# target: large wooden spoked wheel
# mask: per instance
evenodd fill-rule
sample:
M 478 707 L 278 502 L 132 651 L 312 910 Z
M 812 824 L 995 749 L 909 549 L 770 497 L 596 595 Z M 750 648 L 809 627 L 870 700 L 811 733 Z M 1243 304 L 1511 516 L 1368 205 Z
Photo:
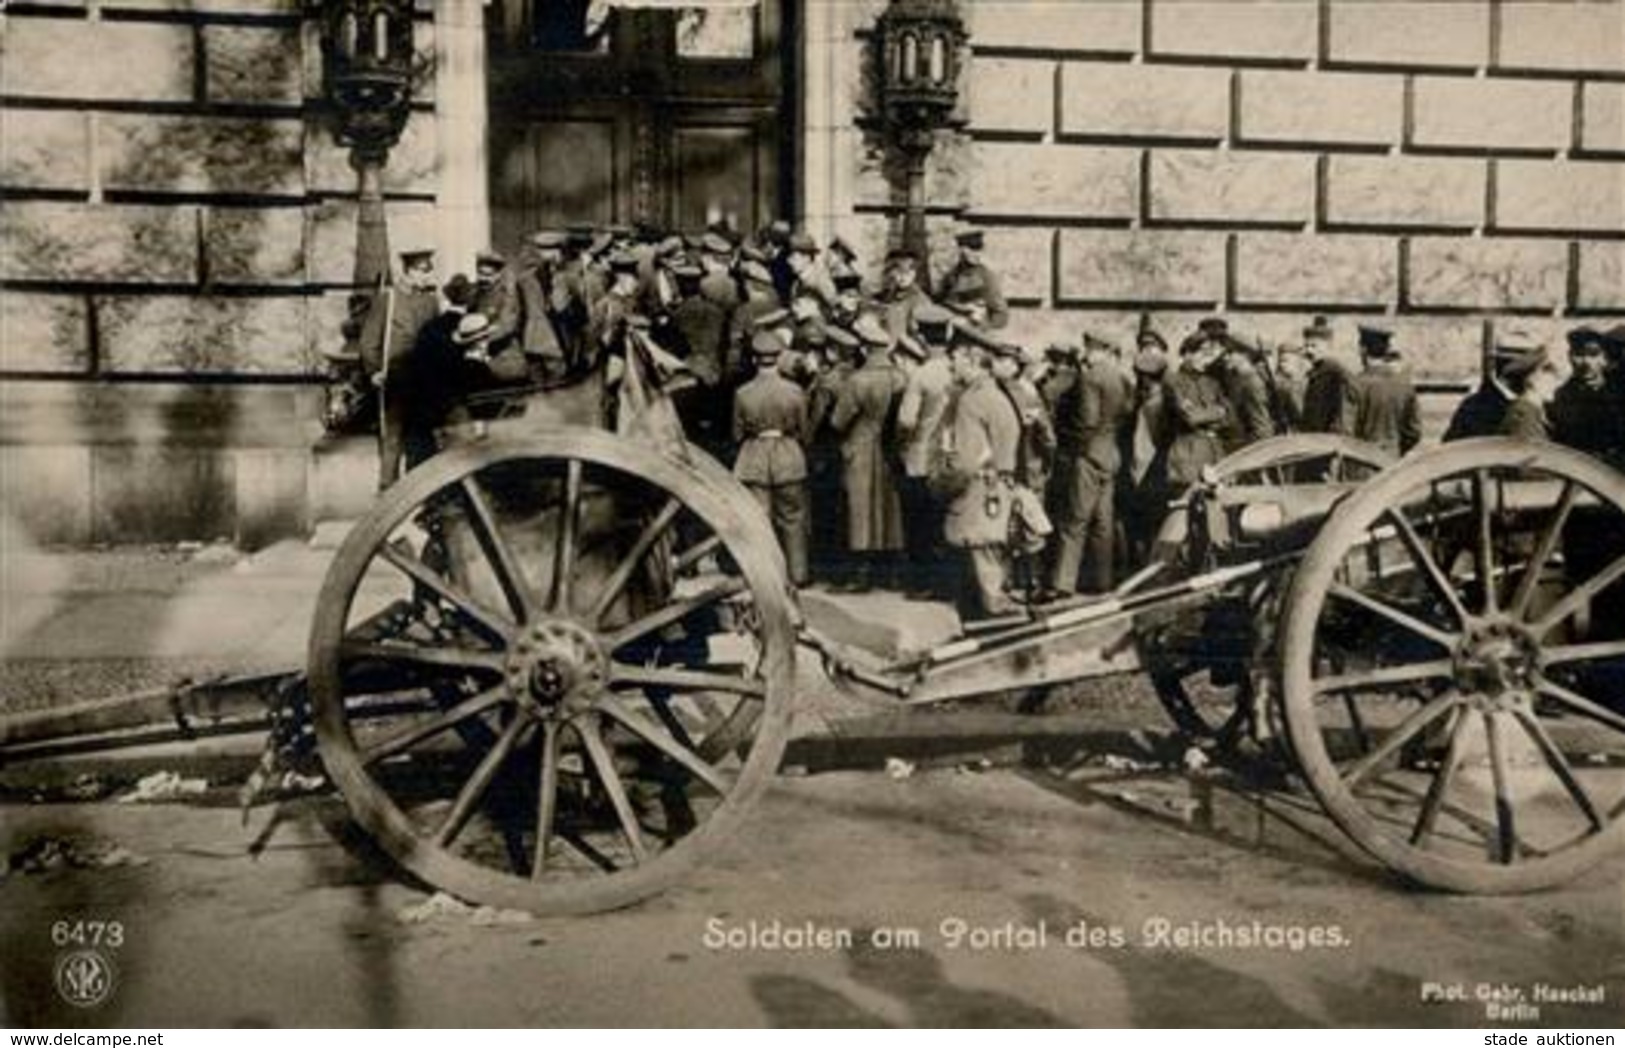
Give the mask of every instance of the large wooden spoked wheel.
M 323 586 L 309 642 L 309 676 L 316 731 L 323 761 L 357 822 L 403 867 L 427 883 L 469 901 L 548 914 L 593 912 L 625 905 L 663 889 L 734 828 L 774 774 L 786 743 L 794 677 L 793 609 L 780 554 L 758 506 L 714 463 L 684 463 L 600 430 L 562 429 L 520 443 L 472 443 L 438 455 L 388 491 L 342 545 Z
M 1625 565 L 1625 477 L 1580 453 L 1550 445 L 1490 439 L 1450 444 L 1406 461 L 1341 503 L 1306 553 L 1287 596 L 1280 646 L 1282 694 L 1290 742 L 1304 778 L 1336 824 L 1380 862 L 1419 883 L 1464 893 L 1538 890 L 1565 881 L 1625 845 L 1625 622 L 1620 613 Z
M 1243 729 L 1259 673 L 1265 670 L 1257 661 L 1260 622 L 1272 615 L 1277 593 L 1256 587 L 1247 597 L 1200 605 L 1145 619 L 1139 633 L 1149 680 L 1168 715 L 1180 731 L 1195 738 L 1231 743 Z M 1395 460 L 1381 447 L 1350 437 L 1333 434 L 1309 433 L 1274 436 L 1236 451 L 1213 465 L 1209 481 L 1182 496 L 1163 521 L 1153 549 L 1167 564 L 1157 581 L 1163 583 L 1186 578 L 1247 555 L 1238 549 L 1236 559 L 1220 555 L 1206 529 L 1205 508 L 1222 488 L 1271 488 L 1364 482 Z

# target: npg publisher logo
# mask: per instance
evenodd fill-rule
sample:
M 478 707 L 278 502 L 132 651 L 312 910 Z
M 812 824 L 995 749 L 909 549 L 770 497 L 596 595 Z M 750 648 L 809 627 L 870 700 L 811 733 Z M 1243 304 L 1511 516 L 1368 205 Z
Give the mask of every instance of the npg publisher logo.
M 58 960 L 55 970 L 55 985 L 60 996 L 71 1005 L 82 1008 L 95 1007 L 103 1003 L 111 996 L 116 980 L 115 970 L 110 959 L 99 950 L 92 948 L 81 948 L 63 954 Z

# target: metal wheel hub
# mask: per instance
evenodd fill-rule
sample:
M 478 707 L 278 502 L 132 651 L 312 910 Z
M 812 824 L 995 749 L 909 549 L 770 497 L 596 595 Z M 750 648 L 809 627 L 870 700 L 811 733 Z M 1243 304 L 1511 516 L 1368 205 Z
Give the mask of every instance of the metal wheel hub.
M 608 680 L 608 660 L 594 633 L 570 620 L 552 619 L 531 625 L 515 641 L 507 662 L 506 679 L 511 691 L 534 712 L 547 717 L 567 717 L 590 709 Z
M 1509 709 L 1528 698 L 1537 681 L 1540 662 L 1540 647 L 1532 633 L 1522 625 L 1507 619 L 1491 619 L 1471 623 L 1464 633 L 1454 654 L 1456 685 L 1481 708 L 1492 711 Z

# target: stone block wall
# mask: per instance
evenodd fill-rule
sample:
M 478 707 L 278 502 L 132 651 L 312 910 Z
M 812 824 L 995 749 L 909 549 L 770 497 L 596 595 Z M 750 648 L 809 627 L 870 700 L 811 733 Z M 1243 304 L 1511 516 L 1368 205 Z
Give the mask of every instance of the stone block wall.
M 1182 334 L 1207 312 L 1227 312 L 1238 329 L 1273 341 L 1293 338 L 1311 313 L 1328 313 L 1349 336 L 1360 317 L 1389 316 L 1423 378 L 1449 384 L 1473 381 L 1494 326 L 1514 320 L 1554 333 L 1587 318 L 1615 323 L 1625 311 L 1625 1 L 1596 0 L 963 0 L 970 37 L 965 131 L 938 148 L 931 180 L 938 233 L 959 218 L 988 227 L 991 262 L 1005 271 L 1016 305 L 1012 331 L 1023 339 L 1074 338 L 1086 326 L 1127 338 L 1144 311 L 1168 334 Z M 870 192 L 854 208 L 858 216 L 893 224 L 900 208 Z
M 227 538 L 248 542 L 301 527 L 309 513 L 310 448 L 319 436 L 321 349 L 337 341 L 354 246 L 354 174 L 322 115 L 319 41 L 300 0 L 81 0 L 9 5 L 0 30 L 0 385 L 6 411 L 0 461 L 6 507 L 44 542 L 127 542 Z M 404 139 L 386 167 L 385 187 L 394 241 L 432 237 L 438 161 L 432 79 L 424 78 Z M 421 7 L 418 65 L 432 72 L 432 14 Z

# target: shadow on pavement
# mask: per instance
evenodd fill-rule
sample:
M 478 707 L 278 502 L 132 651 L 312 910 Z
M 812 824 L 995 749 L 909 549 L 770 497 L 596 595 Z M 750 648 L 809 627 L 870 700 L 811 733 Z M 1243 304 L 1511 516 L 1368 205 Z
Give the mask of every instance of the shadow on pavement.
M 933 954 L 920 948 L 878 949 L 869 944 L 866 933 L 846 953 L 847 973 L 858 985 L 902 1003 L 913 1026 L 935 1028 L 1061 1028 L 1070 1025 L 1061 1018 L 1007 993 L 956 986 L 947 978 L 940 960 Z M 783 975 L 757 975 L 750 980 L 752 993 L 776 1027 L 836 1026 L 841 1027 L 880 1027 L 892 1025 L 882 1017 L 812 979 Z

